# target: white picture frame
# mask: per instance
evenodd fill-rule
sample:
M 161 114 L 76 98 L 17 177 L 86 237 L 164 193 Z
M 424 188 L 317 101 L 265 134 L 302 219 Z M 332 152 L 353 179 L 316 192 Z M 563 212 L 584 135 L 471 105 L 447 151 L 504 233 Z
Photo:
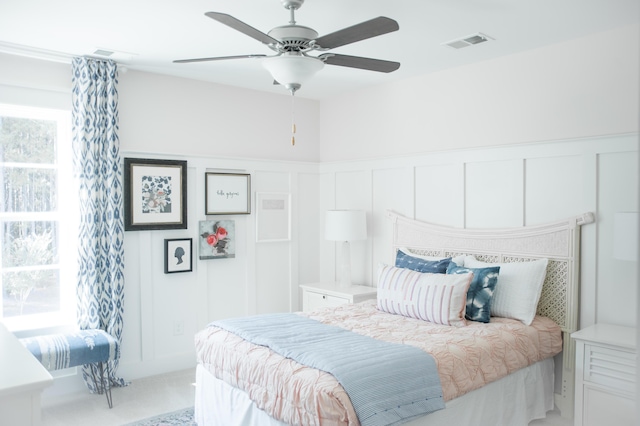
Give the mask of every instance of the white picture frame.
M 290 193 L 264 192 L 260 192 L 256 194 L 256 242 L 264 242 L 287 241 L 291 239 Z

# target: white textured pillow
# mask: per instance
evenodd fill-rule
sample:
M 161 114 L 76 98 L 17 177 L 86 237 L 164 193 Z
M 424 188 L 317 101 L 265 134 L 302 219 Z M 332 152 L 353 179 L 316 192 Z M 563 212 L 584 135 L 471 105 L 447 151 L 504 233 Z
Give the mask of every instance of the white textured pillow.
M 436 261 L 444 259 L 445 257 L 428 256 L 417 254 L 413 252 L 410 249 L 403 247 L 397 249 L 408 255 L 418 258 L 430 261 Z M 463 266 L 465 256 L 461 255 L 452 258 L 452 262 L 455 262 L 459 266 Z
M 403 268 L 386 265 L 380 265 L 378 273 L 377 306 L 379 310 L 444 325 L 465 326 L 466 295 L 474 274 L 442 274 L 422 273 Z
M 475 268 L 493 266 L 501 266 L 497 284 L 494 291 L 491 309 L 491 316 L 512 318 L 522 321 L 525 325 L 530 325 L 535 316 L 546 274 L 548 259 L 541 259 L 529 262 L 513 263 L 487 263 L 479 261 L 472 256 L 466 256 L 464 262 L 466 267 Z

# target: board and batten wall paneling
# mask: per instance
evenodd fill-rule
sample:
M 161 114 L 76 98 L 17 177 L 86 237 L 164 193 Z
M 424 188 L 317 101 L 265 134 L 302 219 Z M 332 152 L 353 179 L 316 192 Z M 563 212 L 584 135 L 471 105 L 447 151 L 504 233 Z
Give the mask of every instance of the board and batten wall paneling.
M 320 224 L 318 231 L 320 244 L 319 247 L 319 259 L 320 269 L 319 282 L 331 282 L 336 281 L 336 254 L 338 251 L 335 242 L 325 240 L 325 229 L 326 211 L 336 209 L 336 184 L 335 173 L 327 173 L 320 173 L 319 180 L 319 187 L 320 193 L 318 197 L 320 210 L 319 214 Z
M 290 273 L 292 265 L 290 253 L 290 241 L 280 241 L 276 242 L 261 242 L 256 244 L 255 257 L 255 270 L 261 272 L 256 275 L 256 313 L 259 314 L 277 312 L 289 312 L 292 308 L 292 303 L 291 298 L 293 290 L 292 282 Z
M 524 176 L 522 159 L 479 162 L 466 162 L 465 167 L 465 228 L 487 228 L 516 227 L 524 225 Z
M 636 320 L 636 305 L 638 286 L 638 263 L 634 262 L 613 258 L 613 230 L 615 213 L 619 212 L 638 211 L 639 202 L 638 197 L 639 188 L 638 157 L 637 152 L 618 152 L 616 153 L 603 153 L 598 156 L 598 243 L 597 257 L 598 261 L 597 277 L 596 322 L 624 325 L 634 324 Z
M 295 230 L 299 243 L 298 283 L 308 283 L 317 282 L 320 278 L 321 262 L 319 261 L 320 257 L 320 240 L 325 237 L 321 232 L 321 222 L 324 212 L 320 207 L 320 176 L 316 173 L 300 173 L 298 176 L 298 182 L 297 201 L 294 205 L 297 210 L 297 216 L 299 225 Z M 301 310 L 301 304 L 298 304 L 298 310 Z
M 569 156 L 545 157 L 527 159 L 525 166 L 525 221 L 527 225 L 539 224 L 553 221 L 560 217 L 569 217 L 581 214 L 593 207 L 585 205 L 583 198 L 583 186 L 588 183 L 583 180 L 583 162 L 580 155 Z
M 255 295 L 256 313 L 287 312 L 291 310 L 292 306 L 291 296 L 293 291 L 291 271 L 292 264 L 291 253 L 291 241 L 279 241 L 275 242 L 259 242 L 255 244 L 255 263 L 254 270 L 261 272 L 255 275 Z M 267 192 L 286 193 L 291 193 L 291 173 L 287 171 L 255 171 L 252 176 L 252 190 L 254 194 Z M 255 222 L 257 207 L 255 203 L 256 198 L 254 195 L 251 220 Z
M 465 203 L 464 190 L 464 163 L 448 163 L 446 164 L 435 164 L 416 167 L 415 190 L 415 218 L 427 222 L 449 226 L 464 227 L 464 207 Z
M 372 245 L 371 279 L 365 285 L 376 285 L 377 268 L 380 263 L 393 264 L 394 260 L 392 251 L 389 244 L 392 237 L 392 229 L 389 225 L 389 221 L 385 214 L 388 209 L 412 218 L 414 210 L 414 168 L 401 168 L 372 170 L 372 209 L 368 219 L 368 238 Z
M 244 215 L 224 215 L 220 216 L 207 216 L 207 220 L 215 221 L 220 220 L 231 220 L 235 221 L 236 249 L 235 258 L 196 260 L 199 268 L 204 269 L 207 283 L 209 300 L 208 307 L 208 321 L 252 313 L 251 307 L 247 307 L 247 299 L 251 291 L 250 284 L 246 279 L 246 271 L 253 267 L 252 261 L 247 254 L 248 249 L 247 240 L 247 222 L 252 218 Z M 194 244 L 199 243 L 200 236 L 194 239 Z
M 475 227 L 517 227 L 561 220 L 590 211 L 596 213 L 596 223 L 581 228 L 581 292 L 580 323 L 582 327 L 598 322 L 608 322 L 630 326 L 635 324 L 637 278 L 634 271 L 637 265 L 611 259 L 612 219 L 616 211 L 638 211 L 638 134 L 628 134 L 524 144 L 517 146 L 445 151 L 412 156 L 320 164 L 320 172 L 325 183 L 320 185 L 320 198 L 326 206 L 336 199 L 336 207 L 362 207 L 371 193 L 369 208 L 374 225 L 370 238 L 372 246 L 368 267 L 372 272 L 372 284 L 377 284 L 376 267 L 380 259 L 385 257 L 390 241 L 391 224 L 378 221 L 389 208 L 411 217 L 410 206 L 414 205 L 415 217 L 420 220 L 454 226 Z M 414 194 L 404 187 L 393 193 L 395 187 L 408 181 L 414 173 Z M 335 272 L 335 259 L 331 258 L 329 263 L 320 263 L 327 268 L 326 276 Z M 365 186 L 370 175 L 372 188 Z

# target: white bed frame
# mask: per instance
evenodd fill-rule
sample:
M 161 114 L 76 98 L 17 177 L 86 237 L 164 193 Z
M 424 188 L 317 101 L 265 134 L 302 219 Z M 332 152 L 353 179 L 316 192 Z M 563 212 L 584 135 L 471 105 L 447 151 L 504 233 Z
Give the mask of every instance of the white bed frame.
M 553 319 L 563 330 L 563 347 L 561 389 L 555 395 L 555 403 L 564 417 L 573 417 L 574 398 L 575 344 L 570 337 L 570 333 L 577 331 L 579 311 L 580 233 L 580 226 L 594 222 L 595 218 L 591 212 L 561 221 L 539 225 L 514 228 L 492 229 L 467 229 L 447 227 L 414 220 L 387 210 L 387 215 L 393 222 L 393 233 L 392 246 L 394 259 L 397 248 L 404 247 L 415 253 L 430 256 L 453 257 L 461 255 L 474 255 L 478 260 L 495 263 L 524 262 L 546 257 L 549 261 L 546 276 L 537 310 L 538 314 Z
M 392 252 L 390 260 L 395 258 L 397 248 L 404 247 L 417 254 L 446 257 L 472 254 L 479 260 L 498 263 L 523 262 L 544 258 L 549 260 L 546 276 L 537 312 L 554 320 L 563 330 L 563 350 L 561 388 L 554 394 L 553 373 L 555 361 L 551 358 L 537 363 L 446 403 L 447 408 L 411 422 L 411 425 L 447 426 L 453 424 L 478 424 L 479 419 L 486 424 L 509 426 L 528 424 L 531 419 L 544 417 L 547 411 L 553 409 L 554 401 L 564 417 L 573 417 L 575 346 L 569 334 L 577 330 L 579 308 L 580 226 L 594 221 L 594 214 L 588 213 L 562 221 L 542 225 L 500 229 L 467 229 L 453 228 L 416 221 L 388 210 L 393 226 Z M 285 424 L 270 417 L 250 400 L 247 394 L 217 379 L 198 364 L 195 409 L 196 422 L 200 425 L 259 425 L 281 426 Z

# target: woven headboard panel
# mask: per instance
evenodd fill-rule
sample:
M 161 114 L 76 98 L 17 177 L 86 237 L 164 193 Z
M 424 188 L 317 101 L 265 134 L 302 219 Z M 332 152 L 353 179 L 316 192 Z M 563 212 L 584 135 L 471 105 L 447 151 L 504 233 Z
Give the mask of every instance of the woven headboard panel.
M 589 213 L 562 221 L 540 225 L 515 228 L 493 229 L 469 229 L 453 228 L 412 220 L 388 210 L 388 216 L 393 220 L 393 256 L 398 247 L 405 247 L 418 254 L 447 257 L 461 255 L 473 255 L 480 261 L 505 263 L 516 262 L 525 262 L 541 258 L 549 259 L 547 273 L 537 311 L 541 315 L 551 318 L 566 332 L 576 331 L 578 322 L 578 310 L 580 226 L 594 221 L 593 213 Z
M 594 222 L 594 215 L 590 213 L 560 221 L 541 225 L 499 229 L 464 229 L 447 227 L 409 219 L 389 210 L 387 214 L 393 223 L 393 259 L 398 248 L 404 247 L 415 253 L 430 256 L 453 257 L 460 255 L 474 255 L 478 260 L 494 263 L 524 262 L 542 258 L 549 259 L 546 276 L 537 310 L 538 314 L 552 318 L 563 330 L 563 347 L 561 389 L 556 394 L 555 402 L 565 416 L 571 417 L 574 404 L 575 346 L 569 334 L 577 330 L 579 310 L 580 232 L 580 226 Z

